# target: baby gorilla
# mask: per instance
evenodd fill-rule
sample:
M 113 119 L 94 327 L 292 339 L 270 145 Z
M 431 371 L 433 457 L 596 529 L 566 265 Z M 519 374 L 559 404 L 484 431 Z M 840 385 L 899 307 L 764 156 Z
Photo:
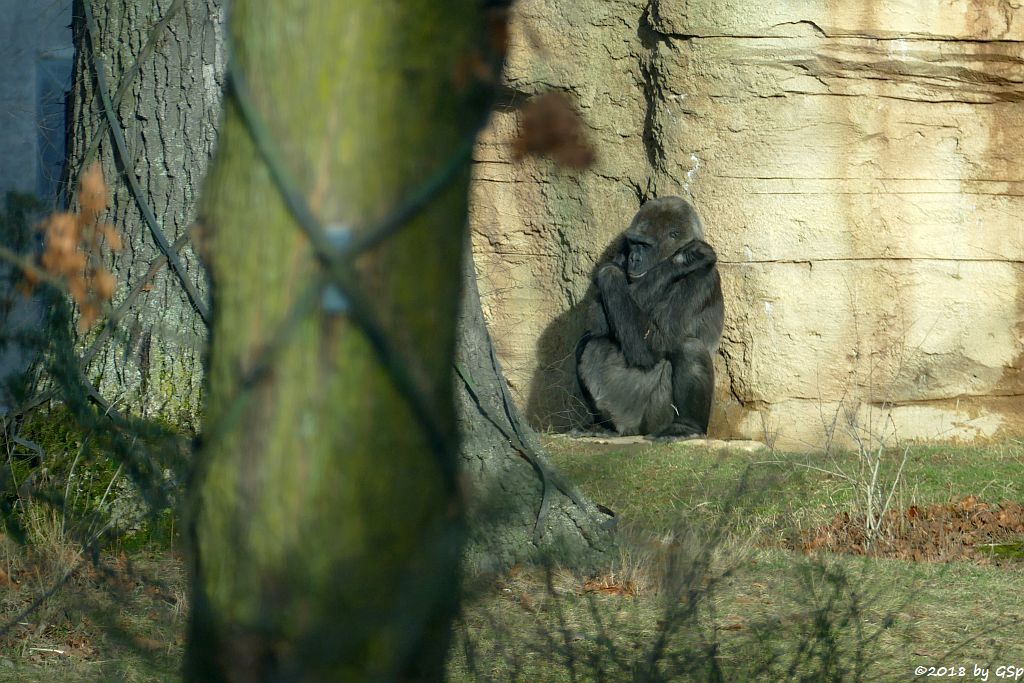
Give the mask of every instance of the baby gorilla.
M 578 378 L 597 427 L 613 430 L 621 435 L 642 434 L 661 439 L 685 438 L 707 434 L 714 388 L 713 354 L 717 351 L 723 327 L 724 307 L 716 254 L 704 240 L 703 225 L 692 206 L 680 197 L 664 197 L 648 201 L 638 211 L 614 255 L 597 266 L 595 277 L 597 296 L 588 313 L 587 329 L 576 348 Z

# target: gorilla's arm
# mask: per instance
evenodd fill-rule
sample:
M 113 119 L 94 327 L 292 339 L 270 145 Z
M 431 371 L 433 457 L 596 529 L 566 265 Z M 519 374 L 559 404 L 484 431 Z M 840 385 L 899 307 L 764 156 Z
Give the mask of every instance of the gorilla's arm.
M 716 268 L 717 256 L 710 244 L 698 240 L 688 244 L 653 269 L 646 276 L 630 284 L 630 294 L 640 308 L 653 313 L 646 337 L 647 345 L 657 357 L 666 357 L 676 351 L 682 339 L 692 337 L 711 339 L 720 333 L 722 311 L 719 279 Z M 714 328 L 720 330 L 713 335 Z
M 681 248 L 673 255 L 650 269 L 644 277 L 629 283 L 622 267 L 625 260 L 621 253 L 599 267 L 595 278 L 600 296 L 600 303 L 589 315 L 588 326 L 591 336 L 611 336 L 617 342 L 630 366 L 648 369 L 677 348 L 679 339 L 684 336 L 678 326 L 692 327 L 703 312 L 700 304 L 705 297 L 696 294 L 710 291 L 710 280 L 706 282 L 713 272 L 717 257 L 712 247 L 703 241 L 695 240 Z M 679 295 L 686 303 L 674 305 L 673 309 L 691 320 L 673 320 L 666 330 L 665 321 L 653 319 L 650 314 L 660 300 Z
M 680 275 L 686 275 L 715 266 L 717 262 L 717 255 L 713 248 L 705 242 L 700 240 L 695 240 L 677 251 L 670 260 L 677 266 Z
M 666 259 L 654 267 L 642 278 L 631 283 L 630 288 L 633 298 L 643 306 L 664 295 L 673 282 L 682 278 L 714 267 L 717 262 L 716 253 L 710 245 L 703 241 L 695 240 L 676 251 L 671 258 Z
M 645 338 L 650 334 L 651 324 L 649 316 L 639 307 L 630 294 L 625 272 L 612 261 L 599 267 L 596 278 L 602 306 L 608 326 L 630 366 L 647 369 L 653 367 L 659 359 L 652 351 Z

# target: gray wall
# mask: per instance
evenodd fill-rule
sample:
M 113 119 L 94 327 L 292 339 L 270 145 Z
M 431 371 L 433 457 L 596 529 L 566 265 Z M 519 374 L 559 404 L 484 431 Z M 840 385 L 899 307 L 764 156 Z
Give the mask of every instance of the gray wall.
M 45 199 L 50 199 L 60 170 L 60 156 L 63 151 L 63 92 L 70 80 L 73 51 L 71 39 L 71 0 L 0 0 L 0 198 L 11 190 L 41 195 Z
M 65 95 L 70 83 L 73 52 L 71 29 L 71 0 L 0 0 L 0 215 L 4 210 L 6 195 L 12 191 L 36 195 L 48 205 L 55 201 L 65 149 Z M 33 354 L 17 338 L 27 330 L 38 329 L 42 311 L 36 298 L 26 298 L 7 289 L 12 271 L 11 264 L 0 262 L 0 416 L 8 410 L 7 381 L 13 374 L 25 369 Z

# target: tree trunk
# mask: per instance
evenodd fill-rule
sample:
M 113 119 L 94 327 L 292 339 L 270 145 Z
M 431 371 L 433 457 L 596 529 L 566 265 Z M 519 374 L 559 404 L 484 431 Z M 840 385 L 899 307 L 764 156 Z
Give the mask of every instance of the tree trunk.
M 513 403 L 483 317 L 471 252 L 463 265 L 463 292 L 455 370 L 457 418 L 461 437 L 462 471 L 473 492 L 469 495 L 469 537 L 465 561 L 469 573 L 500 571 L 522 561 L 549 561 L 580 569 L 587 569 L 606 559 L 613 544 L 608 529 L 612 520 L 590 503 L 550 465 L 532 429 L 522 419 Z
M 232 4 L 233 73 L 220 146 L 204 190 L 203 225 L 208 234 L 214 308 L 203 450 L 193 494 L 193 605 L 186 671 L 191 681 L 440 679 L 457 602 L 462 536 L 451 375 L 469 180 L 467 160 L 401 230 L 367 250 L 355 262 L 354 273 L 337 269 L 319 241 L 326 235 L 301 217 L 306 210 L 333 235 L 355 243 L 438 176 L 457 149 L 466 148 L 485 113 L 480 88 L 462 74 L 481 38 L 477 0 L 351 0 L 342 2 L 236 0 Z M 334 286 L 347 273 L 373 299 L 367 314 L 378 319 L 382 336 L 373 335 L 359 296 Z M 403 377 L 426 399 L 417 404 Z M 296 189 L 288 205 L 286 184 Z M 333 284 L 322 287 L 328 270 Z
M 104 395 L 139 415 L 160 417 L 183 427 L 196 427 L 202 403 L 202 359 L 207 327 L 196 309 L 205 307 L 205 274 L 185 236 L 195 217 L 200 184 L 215 146 L 224 58 L 219 0 L 160 0 L 140 3 L 129 0 L 79 0 L 74 6 L 75 63 L 71 101 L 71 136 L 68 190 L 74 196 L 79 174 L 97 159 L 112 190 L 112 204 L 106 219 L 121 229 L 126 245 L 111 264 L 119 285 L 112 306 L 124 311 L 116 332 L 99 325 L 83 342 L 89 377 L 96 382 Z M 144 283 L 152 264 L 165 254 L 157 240 L 173 245 L 181 237 L 179 263 L 156 269 L 155 275 Z M 183 281 L 193 290 L 190 298 Z

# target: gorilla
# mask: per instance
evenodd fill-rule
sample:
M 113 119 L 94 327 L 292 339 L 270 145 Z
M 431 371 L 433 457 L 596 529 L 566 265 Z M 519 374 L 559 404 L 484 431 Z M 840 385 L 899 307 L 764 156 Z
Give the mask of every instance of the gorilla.
M 641 207 L 611 257 L 598 265 L 594 276 L 597 294 L 588 312 L 586 331 L 576 346 L 577 375 L 596 427 L 623 435 L 641 434 L 660 441 L 706 435 L 710 415 L 714 383 L 713 359 L 720 342 L 724 318 L 723 298 L 715 251 L 704 240 L 704 229 L 692 205 L 678 197 L 663 197 L 648 201 Z

